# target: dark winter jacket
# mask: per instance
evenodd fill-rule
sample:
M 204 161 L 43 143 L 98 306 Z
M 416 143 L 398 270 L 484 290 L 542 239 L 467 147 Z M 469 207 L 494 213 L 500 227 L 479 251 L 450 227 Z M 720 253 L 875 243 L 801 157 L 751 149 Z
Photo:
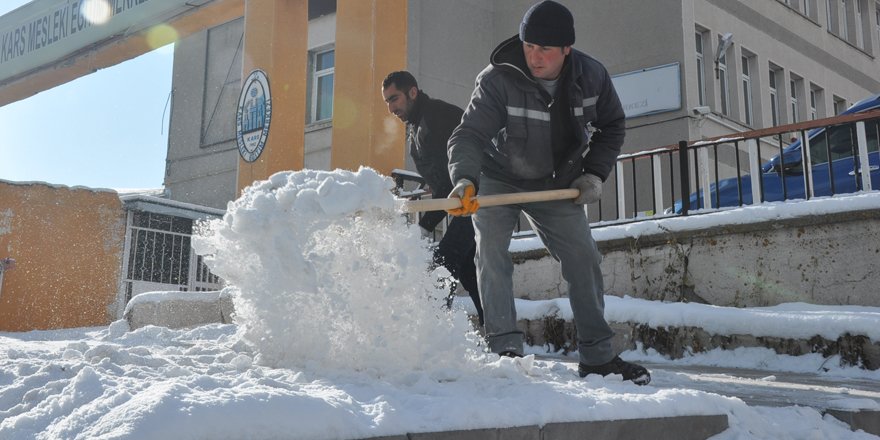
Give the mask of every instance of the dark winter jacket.
M 572 48 L 565 61 L 557 95 L 563 97 L 557 102 L 568 103 L 565 109 L 553 108 L 554 101 L 532 76 L 526 64 L 521 41 L 517 35 L 498 45 L 490 57 L 491 64 L 478 75 L 475 89 L 461 122 L 449 140 L 449 172 L 453 182 L 466 177 L 478 186 L 480 173 L 534 190 L 567 188 L 574 179 L 584 173 L 591 173 L 605 180 L 614 166 L 625 136 L 625 115 L 607 70 L 595 59 Z M 555 123 L 557 133 L 554 137 L 551 114 L 566 115 L 571 119 L 563 124 Z M 573 135 L 559 136 L 559 126 L 574 130 Z M 552 145 L 552 139 L 569 145 Z
M 420 90 L 409 116 L 407 124 L 407 147 L 418 171 L 431 189 L 434 198 L 445 198 L 451 191 L 453 186 L 450 180 L 448 169 L 447 142 L 454 128 L 460 123 L 463 110 L 458 107 L 441 100 L 430 98 L 427 94 Z M 444 219 L 447 214 L 443 211 L 432 211 L 424 214 L 419 222 L 420 226 L 428 230 L 433 230 L 440 221 Z

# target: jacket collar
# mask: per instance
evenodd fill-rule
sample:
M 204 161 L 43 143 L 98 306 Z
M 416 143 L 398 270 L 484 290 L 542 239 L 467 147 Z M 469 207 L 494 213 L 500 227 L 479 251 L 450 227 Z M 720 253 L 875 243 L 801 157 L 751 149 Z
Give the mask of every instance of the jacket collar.
M 430 98 L 423 90 L 419 89 L 418 94 L 411 110 L 407 123 L 414 126 L 418 126 L 420 122 L 422 115 L 422 110 L 425 104 Z
M 533 86 L 543 90 L 539 85 L 528 69 L 522 47 L 522 41 L 517 34 L 501 43 L 495 48 L 490 56 L 490 63 L 496 68 L 513 73 L 516 77 L 524 80 Z M 573 55 L 577 51 L 571 47 L 571 53 L 566 58 L 560 78 L 563 78 L 566 82 L 571 81 L 575 83 L 582 71 L 580 66 L 572 62 Z
M 523 79 L 532 84 L 537 84 L 534 78 L 528 70 L 522 47 L 522 42 L 517 34 L 502 42 L 495 48 L 490 56 L 490 61 L 493 66 L 502 70 L 512 72 L 519 78 Z

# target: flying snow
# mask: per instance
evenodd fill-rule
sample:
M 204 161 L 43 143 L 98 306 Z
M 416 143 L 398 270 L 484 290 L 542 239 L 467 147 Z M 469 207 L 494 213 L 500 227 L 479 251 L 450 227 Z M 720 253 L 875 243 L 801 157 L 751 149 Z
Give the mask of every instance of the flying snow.
M 242 197 L 230 204 L 224 218 L 208 223 L 192 243 L 199 254 L 210 255 L 207 260 L 213 271 L 233 285 L 235 307 L 242 337 L 256 349 L 258 363 L 274 367 L 369 371 L 385 376 L 399 372 L 432 368 L 473 368 L 483 354 L 464 311 L 450 312 L 443 309 L 447 289 L 442 280 L 449 274 L 441 267 L 429 273 L 431 257 L 427 244 L 394 208 L 393 182 L 370 168 L 355 171 L 306 171 L 278 173 L 246 189 Z

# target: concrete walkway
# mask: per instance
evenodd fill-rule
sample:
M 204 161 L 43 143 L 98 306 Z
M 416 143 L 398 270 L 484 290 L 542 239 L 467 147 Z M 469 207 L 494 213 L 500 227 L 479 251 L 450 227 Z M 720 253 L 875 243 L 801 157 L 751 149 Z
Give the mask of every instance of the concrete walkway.
M 831 377 L 817 374 L 797 373 L 709 366 L 687 366 L 639 362 L 651 371 L 652 377 L 651 386 L 662 388 L 688 388 L 738 398 L 751 406 L 806 406 L 814 408 L 824 414 L 829 414 L 847 423 L 855 430 L 860 429 L 880 437 L 880 411 L 849 410 L 835 407 L 834 401 L 841 399 L 870 399 L 880 403 L 880 382 L 857 378 Z M 576 362 L 567 358 L 548 357 L 543 358 L 571 364 L 576 369 Z

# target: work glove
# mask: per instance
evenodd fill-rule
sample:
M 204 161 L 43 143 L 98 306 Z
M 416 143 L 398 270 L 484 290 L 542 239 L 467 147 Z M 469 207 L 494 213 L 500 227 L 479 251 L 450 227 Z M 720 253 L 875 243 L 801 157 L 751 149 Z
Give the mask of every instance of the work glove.
M 602 193 L 602 181 L 598 176 L 588 173 L 575 179 L 570 186 L 572 188 L 579 189 L 579 195 L 574 200 L 574 204 L 588 204 L 596 202 L 600 200 Z
M 479 208 L 479 203 L 475 197 L 476 190 L 474 185 L 469 179 L 460 179 L 452 190 L 448 196 L 448 198 L 457 198 L 461 199 L 461 207 L 447 210 L 448 213 L 454 216 L 469 216 L 475 213 Z

